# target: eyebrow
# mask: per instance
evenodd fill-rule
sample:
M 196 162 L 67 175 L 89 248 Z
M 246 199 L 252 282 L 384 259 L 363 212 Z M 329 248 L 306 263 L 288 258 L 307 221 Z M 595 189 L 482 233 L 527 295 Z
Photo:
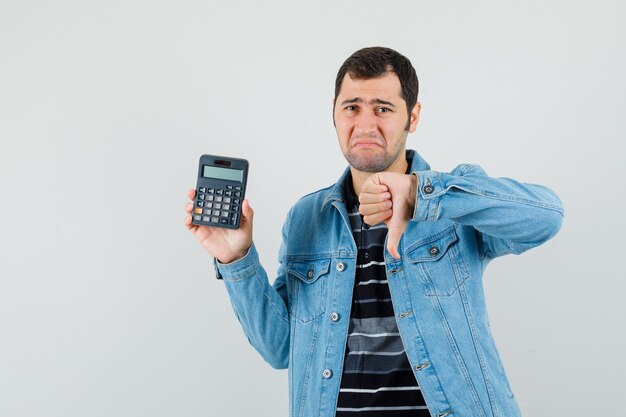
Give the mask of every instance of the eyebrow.
M 396 106 L 392 103 L 388 101 L 377 98 L 375 99 L 370 100 L 368 104 L 381 104 L 390 106 L 395 108 Z M 363 103 L 364 101 L 360 98 L 356 97 L 351 99 L 344 100 L 341 104 L 342 105 L 358 103 Z

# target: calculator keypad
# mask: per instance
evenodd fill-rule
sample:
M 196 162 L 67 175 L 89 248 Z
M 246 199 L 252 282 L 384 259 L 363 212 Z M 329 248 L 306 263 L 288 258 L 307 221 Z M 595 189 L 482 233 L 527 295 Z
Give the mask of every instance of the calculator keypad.
M 217 225 L 224 225 L 237 226 L 241 201 L 242 186 L 227 185 L 223 188 L 218 188 L 198 187 L 196 194 L 196 201 L 193 213 L 193 220 L 200 221 Z

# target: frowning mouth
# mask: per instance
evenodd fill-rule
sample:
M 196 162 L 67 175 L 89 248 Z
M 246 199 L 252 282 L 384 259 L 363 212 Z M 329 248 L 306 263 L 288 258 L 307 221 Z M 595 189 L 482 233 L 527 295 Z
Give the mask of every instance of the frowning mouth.
M 352 148 L 357 148 L 355 149 L 364 148 L 382 148 L 383 146 L 381 142 L 376 140 L 368 139 L 366 140 L 357 140 L 352 143 Z
M 381 148 L 378 144 L 372 143 L 361 143 L 354 146 L 353 149 L 381 149 Z

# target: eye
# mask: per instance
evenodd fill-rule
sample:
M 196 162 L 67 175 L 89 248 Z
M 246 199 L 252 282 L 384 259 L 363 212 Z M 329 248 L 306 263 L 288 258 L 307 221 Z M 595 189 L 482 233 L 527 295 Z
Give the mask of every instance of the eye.
M 345 110 L 350 111 L 355 111 L 357 110 L 357 106 L 353 105 L 349 105 L 345 107 Z
M 377 107 L 377 112 L 381 113 L 385 113 L 393 111 L 389 108 L 385 107 L 379 107 L 378 109 Z

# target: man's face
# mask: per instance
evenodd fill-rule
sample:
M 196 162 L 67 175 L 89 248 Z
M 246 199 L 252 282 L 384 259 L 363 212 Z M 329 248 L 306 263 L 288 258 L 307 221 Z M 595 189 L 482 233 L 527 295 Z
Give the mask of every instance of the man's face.
M 405 102 L 401 95 L 400 81 L 395 73 L 387 72 L 382 77 L 363 80 L 350 78 L 349 73 L 345 75 L 341 89 L 335 103 L 334 116 L 335 125 L 341 149 L 348 162 L 354 169 L 364 172 L 379 172 L 396 168 L 402 169 L 405 159 L 406 138 L 409 132 L 414 132 L 418 121 L 420 105 L 416 105 L 409 118 Z M 408 130 L 405 130 L 408 121 Z

